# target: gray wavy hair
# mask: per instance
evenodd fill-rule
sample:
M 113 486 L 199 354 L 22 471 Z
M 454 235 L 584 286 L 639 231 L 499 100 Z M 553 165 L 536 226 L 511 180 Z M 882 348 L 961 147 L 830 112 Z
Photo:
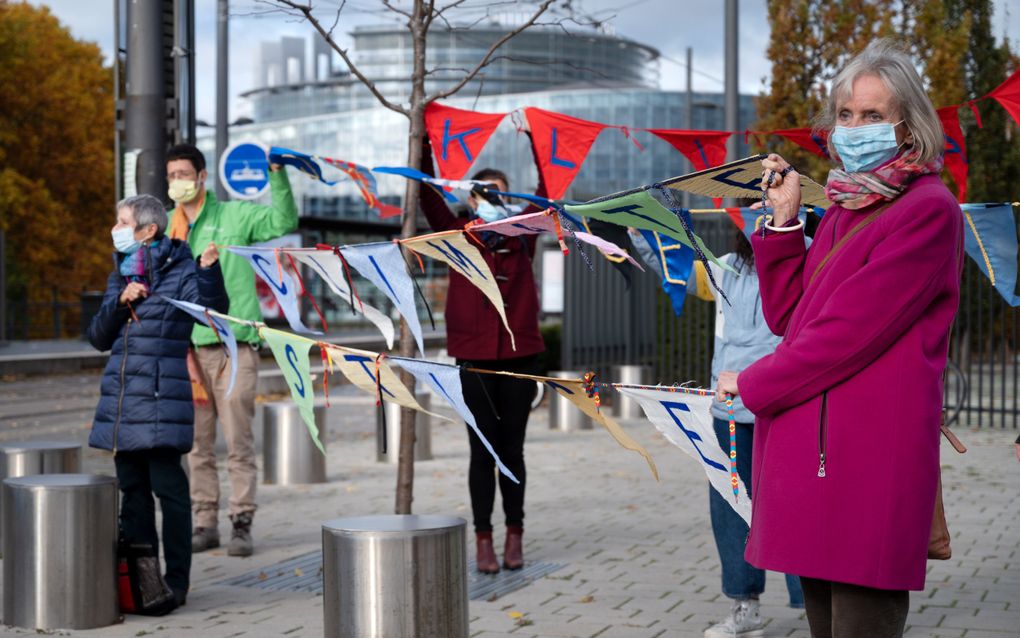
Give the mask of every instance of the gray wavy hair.
M 156 223 L 157 229 L 154 239 L 162 239 L 168 224 L 168 217 L 163 203 L 156 197 L 146 194 L 141 194 L 128 197 L 121 200 L 116 207 L 118 211 L 123 208 L 131 209 L 135 222 L 135 229 Z
M 879 39 L 869 44 L 864 50 L 850 61 L 834 80 L 823 112 L 816 118 L 815 129 L 830 132 L 835 128 L 838 111 L 838 103 L 843 102 L 851 96 L 854 82 L 858 77 L 870 75 L 880 78 L 892 95 L 894 105 L 913 137 L 913 147 L 919 154 L 918 163 L 925 164 L 941 155 L 945 146 L 945 138 L 942 126 L 935 109 L 924 89 L 923 84 L 910 58 L 896 43 L 889 39 Z M 830 142 L 829 147 L 830 153 L 835 159 L 837 155 Z

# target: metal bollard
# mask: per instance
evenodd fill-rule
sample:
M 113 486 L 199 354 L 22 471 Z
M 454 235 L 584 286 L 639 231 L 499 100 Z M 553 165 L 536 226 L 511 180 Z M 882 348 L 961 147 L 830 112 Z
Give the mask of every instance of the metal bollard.
M 263 417 L 263 483 L 284 485 L 318 483 L 327 483 L 326 460 L 314 443 L 296 404 L 289 401 L 262 403 Z M 320 433 L 320 439 L 325 439 L 326 411 L 325 405 L 314 405 L 315 421 Z
M 77 473 L 81 471 L 81 444 L 63 441 L 32 441 L 0 444 L 0 481 L 7 478 L 44 474 L 69 473 Z M 2 520 L 3 504 L 2 490 L 0 490 L 0 520 Z
M 572 403 L 550 387 L 549 416 L 550 429 L 558 429 L 565 432 L 592 429 L 593 425 L 592 419 Z M 560 379 L 578 379 L 582 377 L 582 373 L 575 371 L 551 371 L 549 376 Z
M 323 604 L 326 638 L 466 638 L 468 634 L 468 585 L 464 519 L 444 516 L 392 515 L 340 518 L 322 524 L 323 563 Z
M 114 477 L 79 474 L 46 474 L 5 479 L 2 488 L 7 506 L 3 519 L 3 622 L 15 626 L 37 629 L 89 629 L 115 624 L 119 618 L 116 570 L 118 488 Z
M 614 382 L 630 385 L 645 385 L 650 382 L 652 371 L 649 366 L 641 365 L 618 365 L 611 368 L 612 377 Z M 616 417 L 629 418 L 641 418 L 644 414 L 638 402 L 630 397 L 625 396 L 617 391 L 613 397 L 612 415 Z
M 400 432 L 401 408 L 398 404 L 384 400 L 382 409 L 376 409 L 376 427 L 377 461 L 393 464 L 398 463 Z M 431 439 L 431 416 L 417 411 L 415 417 L 415 434 L 414 461 L 420 461 L 432 460 Z M 426 392 L 416 392 L 415 397 L 419 404 L 426 410 L 430 410 L 430 395 Z M 382 411 L 385 410 L 386 430 L 386 450 L 383 452 L 383 426 Z

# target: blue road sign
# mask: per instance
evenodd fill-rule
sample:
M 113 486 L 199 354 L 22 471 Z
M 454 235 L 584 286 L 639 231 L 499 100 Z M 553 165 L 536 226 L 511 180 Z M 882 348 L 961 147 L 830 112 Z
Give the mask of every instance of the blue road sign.
M 219 168 L 219 177 L 224 187 L 233 197 L 241 199 L 256 199 L 265 193 L 269 186 L 269 166 L 266 147 L 256 142 L 241 142 L 229 146 L 224 152 L 220 159 Z

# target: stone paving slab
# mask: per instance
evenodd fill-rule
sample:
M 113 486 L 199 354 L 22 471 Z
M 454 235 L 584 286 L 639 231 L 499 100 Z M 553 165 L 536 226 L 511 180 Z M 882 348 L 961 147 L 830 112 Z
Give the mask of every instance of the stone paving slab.
M 622 449 L 601 429 L 567 434 L 548 429 L 545 409 L 534 413 L 527 441 L 528 485 L 525 545 L 527 559 L 564 564 L 561 570 L 494 601 L 470 602 L 471 638 L 666 638 L 696 636 L 728 610 L 728 600 L 720 593 L 719 568 L 709 524 L 706 481 L 699 468 L 643 420 L 623 421 L 625 427 L 656 459 L 663 481 L 655 483 L 641 457 Z M 257 554 L 247 559 L 229 558 L 222 549 L 195 556 L 188 605 L 163 619 L 128 616 L 122 624 L 90 631 L 59 631 L 56 635 L 119 638 L 134 636 L 322 636 L 323 628 L 322 598 L 318 595 L 224 586 L 222 581 L 320 549 L 320 522 L 339 516 L 391 513 L 394 501 L 395 467 L 375 462 L 373 407 L 369 399 L 332 408 L 327 431 L 329 484 L 285 487 L 260 485 L 254 531 Z M 1013 454 L 1013 430 L 961 431 L 970 451 L 961 457 L 943 446 L 943 480 L 954 553 L 953 560 L 929 564 L 928 588 L 912 594 L 907 635 L 912 638 L 946 636 L 971 638 L 1016 636 L 1020 627 L 1020 467 Z M 464 425 L 435 420 L 432 427 L 434 460 L 417 464 L 414 511 L 420 514 L 454 514 L 470 519 L 466 479 L 468 447 Z M 769 573 L 762 605 L 768 636 L 808 637 L 803 610 L 789 609 L 782 575 Z M 105 453 L 89 450 L 85 455 L 86 471 L 113 473 L 112 459 Z M 35 630 L 0 627 L 0 636 L 36 635 Z M 501 549 L 503 530 L 497 525 L 496 546 Z M 220 533 L 229 533 L 224 515 Z

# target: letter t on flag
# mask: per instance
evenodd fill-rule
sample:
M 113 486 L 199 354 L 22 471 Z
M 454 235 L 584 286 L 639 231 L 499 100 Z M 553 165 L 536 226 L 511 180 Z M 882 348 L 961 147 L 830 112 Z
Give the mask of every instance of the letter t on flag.
M 553 200 L 562 198 L 583 164 L 592 145 L 605 125 L 535 108 L 529 107 L 524 110 L 530 129 L 536 164 L 546 187 L 546 196 Z
M 507 114 L 489 114 L 463 110 L 445 106 L 434 102 L 427 105 L 424 117 L 426 128 L 435 158 L 440 177 L 452 180 L 460 180 L 464 177 L 492 134 Z

